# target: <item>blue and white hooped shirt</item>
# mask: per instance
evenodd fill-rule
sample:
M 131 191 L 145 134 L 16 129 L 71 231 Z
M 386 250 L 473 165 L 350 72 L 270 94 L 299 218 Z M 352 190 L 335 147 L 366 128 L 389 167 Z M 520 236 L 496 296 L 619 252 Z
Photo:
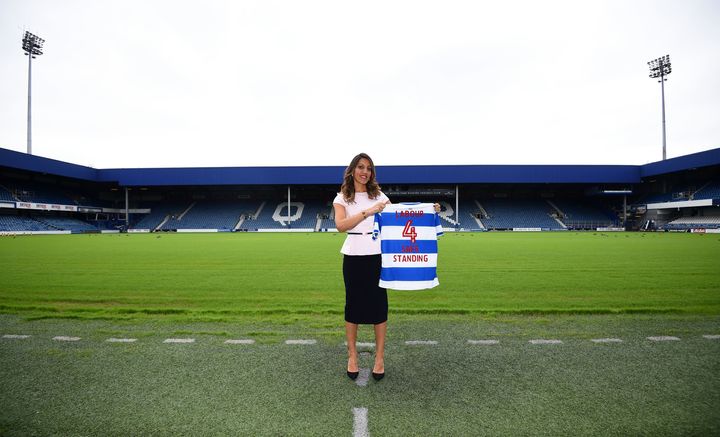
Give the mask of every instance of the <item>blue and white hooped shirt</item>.
M 438 249 L 437 238 L 443 234 L 442 228 L 439 217 L 430 203 L 399 203 L 387 205 L 383 211 L 375 215 L 373 239 L 380 238 L 381 242 L 382 264 L 381 277 L 379 283 L 379 287 L 399 290 L 419 290 L 432 288 L 439 285 L 436 269 Z

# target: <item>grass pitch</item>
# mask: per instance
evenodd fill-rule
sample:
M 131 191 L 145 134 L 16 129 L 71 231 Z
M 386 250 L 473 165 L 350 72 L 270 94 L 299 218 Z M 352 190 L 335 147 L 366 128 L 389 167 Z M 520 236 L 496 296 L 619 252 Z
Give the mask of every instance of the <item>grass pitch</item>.
M 391 324 L 386 359 L 386 379 L 360 387 L 345 377 L 345 351 L 340 338 L 307 346 L 283 345 L 284 338 L 297 338 L 288 326 L 287 337 L 253 345 L 225 345 L 223 340 L 245 336 L 244 327 L 236 323 L 203 323 L 182 333 L 198 339 L 194 344 L 163 344 L 163 338 L 177 334 L 173 325 L 49 319 L 26 322 L 15 316 L 0 316 L 0 331 L 33 335 L 26 339 L 0 339 L 0 435 L 197 435 L 308 436 L 353 435 L 352 408 L 367 407 L 370 436 L 575 435 L 717 435 L 720 429 L 720 340 L 705 339 L 701 335 L 720 333 L 718 316 L 636 315 L 587 315 L 507 316 L 471 322 L 427 319 L 425 314 Z M 596 344 L 588 340 L 597 336 L 621 336 L 623 344 Z M 539 335 L 564 341 L 555 345 L 531 345 L 527 341 Z M 655 343 L 647 340 L 646 335 L 679 335 L 680 341 Z M 501 343 L 490 346 L 468 345 L 466 339 L 495 338 Z M 105 342 L 110 335 L 138 338 L 137 343 L 121 344 Z M 407 346 L 403 340 L 433 339 L 437 346 Z M 51 340 L 54 335 L 82 336 L 79 342 L 64 343 Z M 360 367 L 371 368 L 373 356 L 360 354 Z M 227 332 L 221 335 L 201 332 L 209 327 Z M 361 339 L 372 340 L 368 332 L 362 331 Z
M 0 238 L 0 334 L 26 334 L 31 338 L 0 338 L 0 435 L 351 435 L 354 408 L 367 407 L 370 435 L 712 435 L 720 433 L 720 342 L 702 336 L 720 334 L 720 239 L 714 235 L 594 233 L 486 233 L 445 235 L 440 243 L 439 288 L 420 292 L 391 291 L 385 379 L 360 388 L 344 376 L 346 357 L 342 327 L 344 296 L 339 249 L 344 236 L 332 234 L 201 234 L 44 236 Z M 292 338 L 316 338 L 315 346 L 288 346 L 283 341 Z M 647 336 L 677 335 L 681 341 L 654 343 Z M 163 344 L 168 337 L 193 337 L 193 344 Z M 529 339 L 562 339 L 562 345 L 531 345 Z M 254 338 L 254 345 L 225 345 L 225 339 Z M 494 339 L 500 342 L 491 346 L 469 345 L 468 339 Z M 435 340 L 437 346 L 407 346 L 405 340 Z M 106 343 L 109 337 L 136 337 L 136 343 Z M 622 338 L 622 343 L 594 344 L 591 338 Z M 51 340 L 56 336 L 80 336 L 79 342 L 65 343 Z M 359 341 L 372 341 L 371 329 L 362 326 Z M 372 367 L 372 355 L 361 355 L 361 367 Z
M 339 251 L 344 234 L 233 234 L 166 234 L 37 236 L 0 239 L 0 262 L 3 267 L 0 291 L 0 311 L 32 318 L 53 317 L 122 319 L 165 318 L 169 320 L 226 321 L 333 321 L 343 312 L 344 294 Z M 417 292 L 390 292 L 390 312 L 396 314 L 566 313 L 678 312 L 720 314 L 720 237 L 711 235 L 616 233 L 509 233 L 447 234 L 440 241 L 438 273 L 441 285 L 433 290 Z

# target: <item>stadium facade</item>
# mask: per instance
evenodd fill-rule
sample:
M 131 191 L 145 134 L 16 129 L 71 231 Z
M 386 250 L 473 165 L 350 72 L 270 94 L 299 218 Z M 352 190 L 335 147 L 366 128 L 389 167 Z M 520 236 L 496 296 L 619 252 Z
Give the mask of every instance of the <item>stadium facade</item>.
M 118 231 L 316 231 L 333 230 L 332 200 L 341 182 L 344 166 L 97 169 L 0 148 L 0 233 L 52 233 Z M 394 201 L 424 200 L 441 202 L 443 225 L 449 230 L 481 231 L 486 230 L 650 229 L 681 230 L 720 228 L 720 148 L 643 165 L 460 165 L 378 166 L 377 173 L 384 190 Z

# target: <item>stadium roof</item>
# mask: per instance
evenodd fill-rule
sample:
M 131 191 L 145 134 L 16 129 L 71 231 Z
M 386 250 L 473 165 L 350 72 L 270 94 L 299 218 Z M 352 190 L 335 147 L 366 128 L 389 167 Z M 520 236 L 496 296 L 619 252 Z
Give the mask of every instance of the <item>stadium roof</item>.
M 380 181 L 384 184 L 462 184 L 485 183 L 593 183 L 626 184 L 640 183 L 643 178 L 709 166 L 720 165 L 720 148 L 638 166 L 634 165 L 462 165 L 378 166 L 377 170 Z M 238 185 L 337 185 L 341 181 L 344 167 L 336 166 L 301 167 L 232 167 L 184 168 L 97 169 L 0 148 L 0 166 L 34 172 L 97 182 L 116 183 L 121 186 Z

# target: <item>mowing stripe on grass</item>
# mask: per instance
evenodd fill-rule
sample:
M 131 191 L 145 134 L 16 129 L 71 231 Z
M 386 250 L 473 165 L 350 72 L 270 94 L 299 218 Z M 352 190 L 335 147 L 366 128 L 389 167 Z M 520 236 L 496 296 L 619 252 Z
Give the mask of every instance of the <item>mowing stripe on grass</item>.
M 623 340 L 618 338 L 603 338 L 599 339 L 592 339 L 591 341 L 595 343 L 619 343 L 623 342 Z
M 530 340 L 529 343 L 534 344 L 560 344 L 564 343 L 560 340 L 552 339 L 537 339 L 533 340 Z
M 655 336 L 653 337 L 647 337 L 648 340 L 653 341 L 680 341 L 680 338 L 672 336 Z
M 703 335 L 703 337 L 707 339 L 714 340 L 720 339 L 720 335 Z
M 290 345 L 313 345 L 317 343 L 317 340 L 313 339 L 295 339 L 293 340 L 287 340 L 286 339 L 285 344 Z
M 7 334 L 2 336 L 4 337 L 2 338 L 11 339 L 25 339 L 30 337 L 30 335 L 21 335 L 11 334 Z
M 169 338 L 165 340 L 164 339 L 163 343 L 194 343 L 196 339 L 192 338 Z
M 369 368 L 360 368 L 359 370 L 359 374 L 356 380 L 355 381 L 357 386 L 363 387 L 367 386 L 369 379 L 370 373 L 371 373 Z
M 109 338 L 105 341 L 107 342 L 118 343 L 132 343 L 137 341 L 137 339 L 133 338 Z
M 429 340 L 410 340 L 405 342 L 406 345 L 437 345 L 438 343 L 437 341 Z
M 473 345 L 494 345 L 499 344 L 499 340 L 468 340 L 467 343 Z
M 228 344 L 238 344 L 247 345 L 254 344 L 256 340 L 248 339 L 229 339 L 231 340 L 227 340 L 223 343 Z
M 353 425 L 353 437 L 369 437 L 368 424 L 368 412 L 367 408 L 362 407 L 360 408 L 353 408 L 353 414 L 354 418 Z
M 59 336 L 55 336 L 57 337 L 53 337 L 53 340 L 58 341 L 64 341 L 73 342 L 81 340 L 81 338 L 79 337 Z

